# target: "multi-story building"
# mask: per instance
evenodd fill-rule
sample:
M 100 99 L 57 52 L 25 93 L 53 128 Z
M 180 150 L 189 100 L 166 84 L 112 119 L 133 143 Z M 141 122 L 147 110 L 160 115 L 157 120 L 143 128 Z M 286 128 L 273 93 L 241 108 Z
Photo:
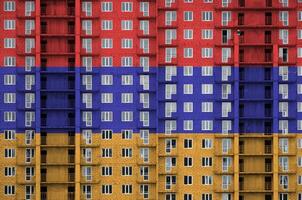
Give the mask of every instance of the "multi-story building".
M 302 200 L 302 135 L 302 82 L 302 0 L 84 0 L 0 0 L 0 133 L 0 200 L 98 200 L 144 200 Z

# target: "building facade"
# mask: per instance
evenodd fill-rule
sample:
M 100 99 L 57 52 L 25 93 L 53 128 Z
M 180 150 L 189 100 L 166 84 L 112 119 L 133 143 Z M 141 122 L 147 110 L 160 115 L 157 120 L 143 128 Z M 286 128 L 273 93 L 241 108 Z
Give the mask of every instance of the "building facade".
M 131 200 L 302 200 L 302 135 L 302 82 L 302 0 L 107 0 L 1 0 L 0 5 L 0 133 L 0 199 L 7 200 L 111 200 L 116 199 Z

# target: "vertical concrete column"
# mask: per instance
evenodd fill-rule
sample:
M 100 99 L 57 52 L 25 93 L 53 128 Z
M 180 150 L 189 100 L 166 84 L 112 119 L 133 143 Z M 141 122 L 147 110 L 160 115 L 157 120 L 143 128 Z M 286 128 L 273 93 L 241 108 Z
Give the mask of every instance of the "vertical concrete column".
M 76 92 L 75 96 L 76 100 L 75 99 L 76 105 L 75 104 L 76 114 L 76 118 L 75 127 L 76 125 L 75 134 L 75 200 L 80 200 L 81 194 L 80 182 L 81 176 L 80 162 L 81 156 L 80 141 L 81 143 L 80 126 L 80 108 L 78 104 L 79 104 L 80 98 L 80 90 L 79 86 L 80 82 L 80 72 L 81 60 L 80 56 L 81 42 L 80 38 L 81 30 L 81 18 L 80 20 L 81 12 L 81 1 L 79 0 L 75 0 L 75 69 L 76 74 L 75 83 Z
M 35 187 L 36 200 L 40 200 L 41 198 L 41 189 L 40 191 L 41 185 L 41 154 L 40 137 L 40 133 L 36 133 L 35 136 L 35 150 L 36 152 L 35 157 L 36 155 L 35 164 L 35 175 L 36 175 L 35 180 L 36 182 Z
M 75 200 L 80 200 L 81 193 L 80 182 L 81 177 L 80 160 L 80 153 L 81 155 L 80 148 L 81 135 L 78 133 L 76 133 L 75 136 Z
M 35 158 L 36 156 L 35 163 L 35 182 L 36 180 L 35 189 L 35 198 L 36 200 L 40 200 L 41 198 L 41 157 L 40 134 L 40 72 L 39 68 L 41 64 L 40 59 L 41 61 L 40 50 L 40 39 L 41 41 L 40 34 L 40 0 L 36 0 L 35 3 L 35 49 L 36 55 L 35 53 L 36 80 L 36 85 L 35 89 L 36 89 L 35 93 L 36 97 L 36 124 L 35 145 Z
M 239 200 L 239 114 L 238 116 L 239 110 L 239 36 L 237 31 L 233 33 L 234 39 L 234 71 L 233 69 L 234 77 L 234 105 L 234 124 L 233 126 L 234 138 L 233 144 L 234 154 L 234 200 Z
M 273 136 L 273 200 L 277 200 L 279 199 L 278 195 L 279 181 L 278 170 L 279 172 L 279 166 L 278 149 L 278 134 L 275 133 Z
M 279 127 L 278 129 L 279 117 L 279 112 L 278 107 L 279 101 L 278 80 L 279 75 L 278 74 L 278 58 L 279 60 L 278 45 L 274 43 L 273 48 L 273 106 L 274 110 L 273 115 L 273 200 L 277 200 L 279 199 L 278 195 L 279 179 L 278 173 L 279 169 L 279 161 L 278 148 L 279 144 L 278 137 Z
M 239 200 L 239 134 L 237 133 L 235 134 L 234 135 L 234 166 L 234 200 Z

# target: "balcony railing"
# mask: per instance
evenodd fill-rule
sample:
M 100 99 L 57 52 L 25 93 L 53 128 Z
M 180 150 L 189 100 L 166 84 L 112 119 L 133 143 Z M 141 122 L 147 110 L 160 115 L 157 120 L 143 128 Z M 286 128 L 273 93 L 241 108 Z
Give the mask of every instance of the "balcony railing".
M 265 153 L 267 154 L 271 154 L 272 152 L 272 146 L 270 145 L 265 145 Z
M 244 153 L 244 145 L 239 145 L 239 153 L 242 154 Z
M 75 193 L 73 192 L 68 192 L 68 200 L 74 200 L 75 198 Z
M 73 136 L 69 136 L 68 139 L 68 144 L 70 145 L 74 145 L 75 143 L 75 137 Z
M 41 192 L 41 200 L 47 200 L 47 192 Z
M 239 170 L 240 172 L 244 172 L 244 164 L 239 164 Z
M 41 182 L 46 182 L 47 180 L 47 174 L 45 173 L 41 173 Z
M 239 190 L 244 190 L 244 182 L 239 182 Z
M 41 158 L 41 163 L 46 163 L 47 161 L 47 156 L 46 155 L 42 155 Z
M 68 162 L 70 163 L 74 163 L 75 161 L 75 156 L 73 155 L 69 155 L 68 158 Z
M 75 180 L 75 174 L 73 173 L 69 173 L 68 176 L 68 181 L 70 182 L 74 182 Z
M 41 136 L 41 145 L 46 145 L 47 143 L 47 137 L 45 136 Z
M 270 182 L 265 182 L 265 190 L 272 190 L 272 183 Z
M 265 172 L 272 172 L 272 164 L 270 164 L 266 163 L 265 166 Z

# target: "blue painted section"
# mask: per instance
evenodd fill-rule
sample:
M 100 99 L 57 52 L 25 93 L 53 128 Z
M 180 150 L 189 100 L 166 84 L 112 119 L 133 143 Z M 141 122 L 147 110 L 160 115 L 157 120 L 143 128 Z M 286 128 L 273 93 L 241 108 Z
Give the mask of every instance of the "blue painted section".
M 277 67 L 272 68 L 270 73 L 262 67 L 247 67 L 240 69 L 232 66 L 232 72 L 227 81 L 221 80 L 222 72 L 221 67 L 213 67 L 213 76 L 202 76 L 201 67 L 194 67 L 193 76 L 184 76 L 182 67 L 177 67 L 177 74 L 169 81 L 165 80 L 165 67 L 151 67 L 149 72 L 143 72 L 143 68 L 135 67 L 93 68 L 93 72 L 86 72 L 84 68 L 78 68 L 74 71 L 70 71 L 66 68 L 52 67 L 45 72 L 36 67 L 30 72 L 26 72 L 23 67 L 13 68 L 0 67 L 0 74 L 0 95 L 0 127 L 1 131 L 8 129 L 17 129 L 20 133 L 27 129 L 34 129 L 38 132 L 42 131 L 53 132 L 66 132 L 70 131 L 78 133 L 83 129 L 91 129 L 95 132 L 105 129 L 110 129 L 114 132 L 120 132 L 124 129 L 132 129 L 134 133 L 142 129 L 148 129 L 153 133 L 165 133 L 165 120 L 175 120 L 177 124 L 177 129 L 171 132 L 180 133 L 220 133 L 222 129 L 222 120 L 232 120 L 232 128 L 231 133 L 262 133 L 266 131 L 275 133 L 280 132 L 278 124 L 279 119 L 289 120 L 289 133 L 300 133 L 297 129 L 297 120 L 302 120 L 302 114 L 296 111 L 297 102 L 302 100 L 302 96 L 297 94 L 297 84 L 302 84 L 302 76 L 297 76 L 297 67 L 289 67 L 289 81 L 282 81 Z M 177 84 L 177 92 L 170 100 L 165 99 L 165 84 Z M 165 102 L 177 102 L 177 111 L 170 117 L 165 116 Z M 25 127 L 25 111 L 35 111 L 36 115 L 35 120 L 31 127 Z M 32 108 L 25 108 L 25 95 L 28 91 L 36 94 L 36 98 Z M 86 108 L 82 101 L 82 93 L 92 93 L 93 99 L 93 108 Z M 279 101 L 289 102 L 289 116 L 284 119 L 279 111 Z M 148 93 L 150 97 L 150 107 L 145 109 L 139 101 L 139 93 Z M 289 90 L 289 98 L 282 100 L 278 88 L 278 84 L 288 84 Z M 36 75 L 35 84 L 31 90 L 25 90 L 25 76 L 27 75 Z M 7 92 L 16 93 L 17 100 L 15 104 L 5 104 L 3 96 Z M 17 122 L 4 122 L 4 111 L 12 111 L 17 113 Z M 16 74 L 16 85 L 4 85 L 4 74 Z M 227 117 L 222 117 L 222 102 L 231 102 L 232 110 Z M 92 90 L 87 90 L 83 84 L 82 75 L 92 75 Z M 121 111 L 128 111 L 133 113 L 133 122 L 121 122 Z M 87 127 L 82 118 L 83 112 L 92 112 L 93 125 Z M 140 82 L 140 75 L 149 75 L 150 90 L 144 90 Z M 232 91 L 227 99 L 222 99 L 222 84 L 231 84 Z M 213 130 L 209 131 L 201 130 L 201 120 L 213 120 Z M 201 107 L 201 102 L 213 102 L 213 112 L 203 113 Z M 140 119 L 140 114 L 143 111 L 149 112 L 150 120 L 149 126 L 144 126 Z M 113 75 L 113 85 L 101 85 L 101 75 Z M 133 85 L 121 85 L 121 75 L 133 75 Z M 113 103 L 101 103 L 101 93 L 113 93 Z M 121 103 L 121 93 L 133 93 L 133 103 Z M 202 84 L 213 84 L 213 94 L 201 94 Z M 101 120 L 101 112 L 109 111 L 113 113 L 113 121 L 107 122 Z M 185 131 L 183 125 L 183 120 L 194 120 L 193 130 Z M 193 94 L 184 94 L 184 84 L 193 84 Z M 184 112 L 184 102 L 193 102 L 193 112 Z

